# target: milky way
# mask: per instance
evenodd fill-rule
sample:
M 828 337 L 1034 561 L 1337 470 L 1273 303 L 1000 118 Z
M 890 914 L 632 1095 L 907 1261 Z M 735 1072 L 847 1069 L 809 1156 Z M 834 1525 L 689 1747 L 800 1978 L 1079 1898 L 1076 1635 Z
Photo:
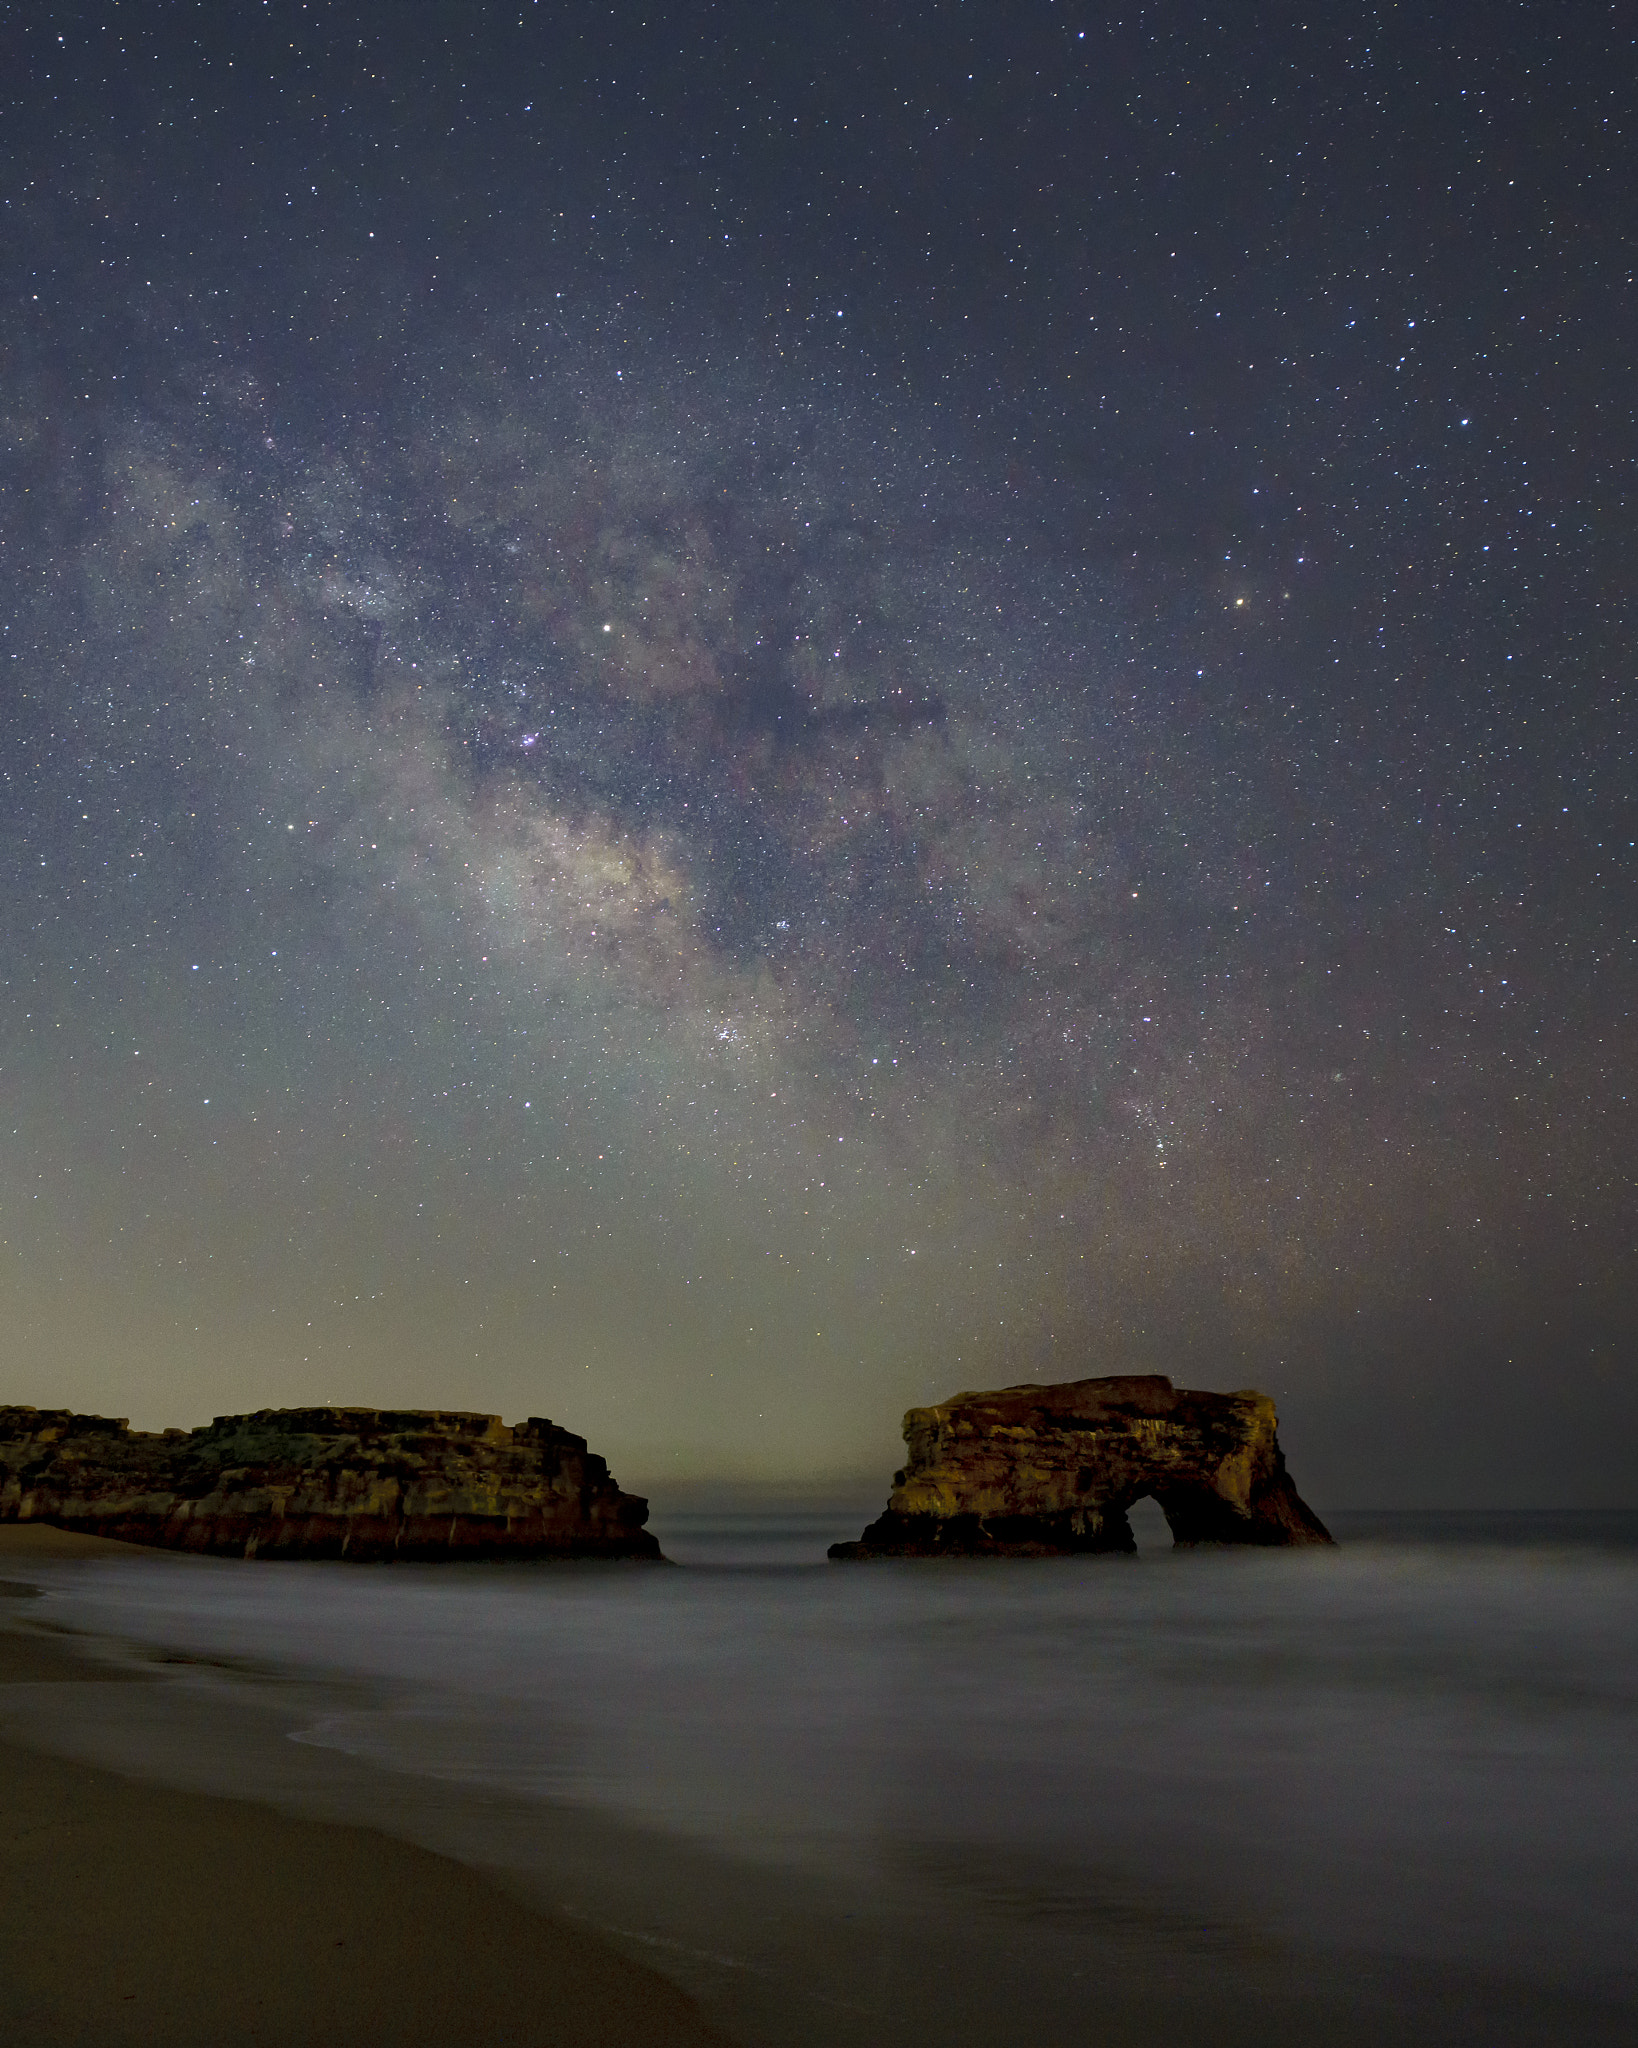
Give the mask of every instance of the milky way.
M 14 309 L 4 401 L 8 565 L 5 1075 L 16 1124 L 0 1162 L 11 1344 L 4 1394 L 174 1421 L 282 1398 L 417 1401 L 550 1413 L 645 1473 L 817 1474 L 890 1462 L 899 1409 L 960 1386 L 1137 1367 L 1294 1400 L 1335 1488 L 1367 1488 L 1379 1392 L 1456 1417 L 1487 1386 L 1512 1415 L 1569 1378 L 1608 1395 L 1628 1355 L 1619 994 L 1597 956 L 1616 820 L 1606 800 L 1553 803 L 1572 755 L 1538 715 L 1544 758 L 1508 766 L 1538 707 L 1463 694 L 1470 596 L 1423 620 L 1414 663 L 1454 678 L 1430 698 L 1387 651 L 1336 521 L 1322 532 L 1272 465 L 1242 462 L 1238 509 L 1123 443 L 1062 463 L 1009 415 L 897 374 L 819 298 L 797 323 L 689 301 L 638 259 L 538 254 L 516 274 L 434 289 L 403 250 L 305 248 L 291 291 L 325 343 L 243 310 L 219 247 L 94 276 L 115 206 L 106 165 L 33 207 L 31 234 L 80 253 L 51 313 Z

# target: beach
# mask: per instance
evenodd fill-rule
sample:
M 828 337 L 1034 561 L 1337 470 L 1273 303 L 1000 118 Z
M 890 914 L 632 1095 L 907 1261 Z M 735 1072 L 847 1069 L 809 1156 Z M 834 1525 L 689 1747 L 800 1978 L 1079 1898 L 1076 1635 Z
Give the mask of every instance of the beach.
M 314 2044 L 377 2038 L 405 2048 L 530 2048 L 559 2043 L 697 2048 L 720 2039 L 677 1988 L 614 1953 L 595 1936 L 533 1911 L 464 1865 L 365 1828 L 294 1818 L 251 1803 L 143 1783 L 3 1741 L 0 1748 L 0 2035 L 17 2046 L 127 2048 L 163 2041 L 173 2048 Z M 0 1686 L 145 1686 L 142 1675 L 90 1660 L 67 1641 L 18 1628 L 32 1602 L 15 1595 L 0 1610 Z M 23 1584 L 32 1558 L 96 1556 L 95 1542 L 46 1531 L 0 1529 L 0 1576 Z
M 1638 1523 L 1446 1526 L 1440 1541 L 1370 1526 L 1326 1555 L 1155 1553 L 1082 1565 L 826 1566 L 829 1519 L 769 1515 L 667 1529 L 681 1568 L 289 1565 L 178 1557 L 36 1532 L 0 1531 L 0 1580 L 44 1590 L 0 1600 L 0 1754 L 8 1813 L 0 2025 L 19 2042 L 303 2042 L 370 2032 L 390 2041 L 732 2041 L 744 2048 L 1196 2048 L 1362 2048 L 1388 2038 L 1484 2048 L 1627 2043 L 1638 2011 L 1627 1932 L 1637 1863 L 1638 1757 L 1632 1740 Z

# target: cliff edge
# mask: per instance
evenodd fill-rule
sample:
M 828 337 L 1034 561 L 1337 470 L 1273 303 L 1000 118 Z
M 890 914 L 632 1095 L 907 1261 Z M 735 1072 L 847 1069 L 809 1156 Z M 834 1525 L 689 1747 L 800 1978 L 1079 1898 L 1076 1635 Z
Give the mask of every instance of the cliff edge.
M 1328 1545 L 1330 1534 L 1295 1491 L 1278 1444 L 1274 1403 L 1255 1390 L 1224 1394 L 1178 1389 L 1159 1375 L 1096 1378 L 1052 1386 L 1028 1385 L 958 1395 L 936 1406 L 909 1410 L 903 1425 L 910 1456 L 895 1479 L 887 1509 L 855 1542 L 832 1545 L 830 1558 L 1065 1555 L 1136 1550 L 1127 1510 L 1145 1494 L 1158 1500 L 1177 1544 Z
M 217 1555 L 362 1561 L 599 1558 L 663 1560 L 657 1541 L 645 1531 L 647 1501 L 621 1492 L 583 1439 L 538 1417 L 510 1427 L 493 1415 L 441 1411 L 392 1411 L 339 1407 L 274 1410 L 222 1417 L 194 1431 L 134 1432 L 124 1420 L 21 1407 L 0 1407 L 0 1522 L 35 1521 L 130 1542 Z

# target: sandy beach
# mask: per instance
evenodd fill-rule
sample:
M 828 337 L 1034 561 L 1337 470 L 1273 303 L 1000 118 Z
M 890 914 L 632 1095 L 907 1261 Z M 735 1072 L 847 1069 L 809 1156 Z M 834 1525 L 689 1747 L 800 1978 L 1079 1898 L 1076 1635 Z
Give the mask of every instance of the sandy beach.
M 679 1990 L 609 1950 L 594 1936 L 531 1911 L 458 1863 L 362 1828 L 293 1819 L 247 1803 L 134 1783 L 113 1774 L 0 1742 L 0 2002 L 0 2034 L 20 2048 L 131 2048 L 164 2041 L 171 2048 L 246 2048 L 375 2039 L 403 2048 L 501 2048 L 566 2043 L 667 2048 L 720 2040 Z M 29 1557 L 87 1554 L 96 1544 L 52 1530 L 0 1530 L 0 1685 L 143 1683 L 142 1678 L 84 1660 L 69 1644 L 27 1629 Z
M 718 1563 L 701 1536 L 693 1569 L 246 1565 L 0 1529 L 0 1798 L 13 1823 L 0 1844 L 0 2035 L 9 2043 L 467 2043 L 736 2041 L 744 2048 L 1085 2048 L 1366 2048 L 1390 2038 L 1461 2048 L 1589 2048 L 1632 2040 L 1628 1863 L 1597 1817 L 1626 1810 L 1631 1773 L 1619 1624 L 1634 1587 L 1627 1549 L 1529 1552 L 1346 1549 L 1319 1571 L 1261 1558 L 1103 1571 L 967 1571 Z

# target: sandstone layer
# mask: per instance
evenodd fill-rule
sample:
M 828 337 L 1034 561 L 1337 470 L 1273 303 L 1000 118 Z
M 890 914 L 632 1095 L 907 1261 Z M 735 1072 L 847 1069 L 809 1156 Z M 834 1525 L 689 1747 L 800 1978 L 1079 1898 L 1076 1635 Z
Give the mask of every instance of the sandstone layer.
M 486 1414 L 333 1407 L 266 1411 L 220 1418 L 194 1431 L 134 1432 L 124 1420 L 21 1407 L 0 1407 L 0 1522 L 36 1521 L 119 1540 L 216 1555 L 362 1561 L 593 1558 L 661 1559 L 659 1545 L 645 1530 L 647 1501 L 621 1492 L 584 1440 L 538 1417 L 513 1426 Z
M 1162 1508 L 1177 1544 L 1325 1545 L 1333 1539 L 1294 1490 L 1277 1439 L 1275 1405 L 1255 1390 L 1224 1394 L 1177 1389 L 1163 1376 L 1125 1376 L 961 1394 L 937 1406 L 909 1410 L 903 1425 L 910 1456 L 895 1478 L 886 1512 L 855 1542 L 831 1546 L 832 1559 L 969 1556 L 1051 1556 L 1135 1550 L 1128 1512 L 1135 1500 L 1152 1494 Z

